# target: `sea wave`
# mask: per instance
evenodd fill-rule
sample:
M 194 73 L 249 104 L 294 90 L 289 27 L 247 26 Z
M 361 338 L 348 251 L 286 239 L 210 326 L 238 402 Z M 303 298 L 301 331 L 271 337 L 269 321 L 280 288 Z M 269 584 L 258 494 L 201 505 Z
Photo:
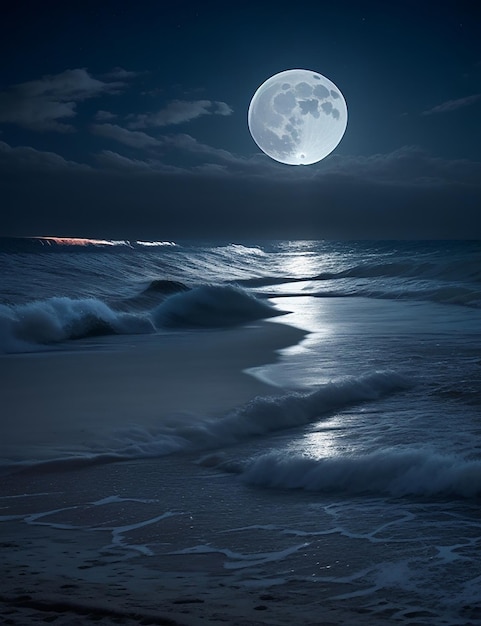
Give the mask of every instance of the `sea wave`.
M 311 277 L 310 280 L 331 280 L 339 278 L 364 278 L 387 277 L 414 278 L 444 280 L 450 281 L 455 280 L 481 282 L 480 257 L 471 259 L 455 259 L 443 261 L 422 261 L 412 260 L 378 263 L 363 263 L 335 272 L 325 272 Z
M 460 281 L 464 283 L 481 283 L 481 256 L 475 257 L 477 258 L 428 261 L 408 260 L 384 262 L 368 262 L 364 261 L 335 271 L 326 271 L 315 274 L 306 274 L 294 276 L 287 275 L 257 276 L 237 280 L 238 284 L 251 287 L 258 287 L 293 282 L 303 282 L 310 281 L 315 282 L 334 281 L 342 279 L 360 279 L 383 278 L 390 279 L 395 278 L 453 282 Z
M 267 302 L 260 300 L 253 295 L 238 287 L 232 286 L 213 286 L 205 285 L 172 296 L 155 308 L 151 315 L 155 324 L 160 327 L 223 327 L 241 324 L 251 321 L 281 315 L 286 312 L 280 311 Z
M 380 371 L 357 377 L 348 377 L 327 383 L 310 392 L 292 392 L 278 396 L 258 397 L 221 418 L 204 417 L 190 414 L 176 415 L 170 420 L 165 420 L 156 428 L 145 429 L 137 425 L 117 432 L 101 450 L 65 456 L 47 461 L 23 463 L 18 467 L 42 466 L 47 469 L 78 466 L 139 458 L 151 458 L 184 451 L 218 450 L 241 441 L 273 432 L 302 426 L 324 418 L 332 412 L 356 403 L 376 400 L 385 395 L 408 388 L 411 383 L 394 371 Z
M 183 291 L 187 291 L 189 288 L 183 283 L 179 281 L 175 281 L 160 279 L 153 279 L 149 284 L 142 292 L 140 295 L 145 295 L 153 293 L 163 295 L 169 295 Z
M 150 333 L 156 331 L 148 316 L 117 312 L 99 299 L 73 299 L 65 297 L 56 297 L 42 301 L 38 301 L 23 305 L 0 305 L 0 351 L 9 353 L 26 351 L 37 345 L 46 345 L 84 337 L 113 334 L 131 334 Z
M 162 279 L 155 279 L 150 281 L 148 285 L 139 293 L 128 298 L 124 298 L 118 302 L 118 306 L 129 311 L 136 310 L 143 310 L 152 308 L 170 296 L 180 292 L 188 291 L 189 287 L 182 282 Z
M 334 271 L 325 271 L 320 273 L 295 276 L 283 275 L 257 276 L 237 280 L 236 284 L 255 290 L 261 297 L 290 297 L 296 295 L 310 295 L 318 297 L 364 297 L 386 299 L 422 300 L 445 304 L 467 306 L 477 308 L 481 307 L 481 256 L 476 258 L 462 258 L 444 260 L 418 261 L 414 259 L 379 263 L 365 261 Z M 299 285 L 299 289 L 295 291 L 295 285 Z
M 162 328 L 217 327 L 234 326 L 285 313 L 239 288 L 230 286 L 202 286 L 187 291 L 184 285 L 170 281 L 158 281 L 148 286 L 147 291 L 162 292 L 165 297 L 162 303 L 152 309 L 135 312 L 127 312 L 116 310 L 101 300 L 94 298 L 73 299 L 66 297 L 56 297 L 20 305 L 0 305 L 0 352 L 11 353 L 27 351 L 37 347 L 87 337 L 114 334 L 140 334 L 153 333 Z M 170 291 L 175 295 L 166 295 Z
M 457 305 L 475 308 L 481 308 L 481 290 L 471 288 L 467 286 L 446 285 L 429 288 L 413 288 L 407 285 L 402 288 L 389 287 L 384 290 L 378 289 L 362 285 L 364 286 L 352 286 L 348 289 L 339 288 L 339 290 L 322 290 L 311 293 L 314 297 L 324 298 L 335 297 L 365 297 L 381 299 L 420 300 L 443 304 Z M 306 295 L 305 292 L 293 294 L 288 294 L 289 296 L 296 295 Z M 276 294 L 268 294 L 274 296 Z
M 0 251 L 4 283 L 0 300 L 5 304 L 27 303 L 31 298 L 42 299 L 55 296 L 82 297 L 97 297 L 127 311 L 158 305 L 168 293 L 162 291 L 168 284 L 181 283 L 190 287 L 204 284 L 237 286 L 269 296 L 292 295 L 297 285 L 299 294 L 337 297 L 354 296 L 395 299 L 414 299 L 474 307 L 481 307 L 481 256 L 476 242 L 383 242 L 376 243 L 306 242 L 264 242 L 258 246 L 235 244 L 219 245 L 206 242 L 176 244 L 167 241 L 151 242 L 87 240 L 79 239 L 74 246 L 69 239 L 54 239 L 48 244 L 37 239 L 0 239 Z
M 455 455 L 441 454 L 429 448 L 390 448 L 363 455 L 343 455 L 321 458 L 315 458 L 298 454 L 272 453 L 260 456 L 252 460 L 243 470 L 243 480 L 250 484 L 265 487 L 289 489 L 302 489 L 307 491 L 381 494 L 399 497 L 406 496 L 428 496 L 441 495 L 471 498 L 481 496 L 481 460 L 470 460 Z
M 43 236 L 37 237 L 0 237 L 0 253 L 5 252 L 38 252 L 40 249 L 43 252 L 53 252 L 57 251 L 68 252 L 88 251 L 93 249 L 115 251 L 122 249 L 175 247 L 180 245 L 172 241 L 119 240 L 75 237 Z

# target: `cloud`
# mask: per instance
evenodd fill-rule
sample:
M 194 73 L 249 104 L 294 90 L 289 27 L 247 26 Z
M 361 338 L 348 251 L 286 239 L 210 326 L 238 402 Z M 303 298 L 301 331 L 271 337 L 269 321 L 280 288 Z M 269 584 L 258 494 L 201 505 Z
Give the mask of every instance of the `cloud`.
M 310 167 L 288 167 L 257 155 L 251 159 L 221 160 L 209 156 L 209 147 L 185 137 L 175 147 L 192 155 L 189 168 L 164 163 L 165 156 L 134 159 L 107 149 L 97 155 L 95 167 L 70 162 L 52 153 L 43 153 L 30 147 L 11 148 L 0 142 L 0 170 L 3 174 L 0 189 L 0 230 L 5 234 L 71 233 L 76 236 L 137 239 L 207 237 L 228 237 L 236 241 L 248 237 L 271 238 L 481 238 L 479 211 L 481 199 L 481 163 L 464 160 L 451 160 L 435 158 L 415 147 L 407 147 L 391 153 L 360 157 L 337 156 Z M 114 129 L 111 134 L 122 138 L 122 133 Z
M 100 110 L 95 114 L 94 119 L 101 122 L 109 121 L 116 118 L 118 116 L 108 111 Z
M 43 171 L 58 171 L 62 170 L 89 171 L 91 170 L 90 166 L 67 160 L 57 154 L 52 152 L 40 151 L 28 146 L 13 147 L 0 140 L 0 164 L 1 168 L 4 172 L 11 171 L 27 171 L 31 170 L 36 172 Z
M 445 113 L 457 110 L 471 105 L 481 100 L 481 94 L 474 94 L 474 95 L 458 99 L 452 100 L 447 101 L 436 106 L 430 109 L 423 112 L 422 115 L 429 115 L 434 114 Z
M 133 131 L 113 124 L 91 125 L 92 132 L 130 147 L 142 150 L 157 149 L 158 158 L 162 149 L 164 160 L 145 159 L 146 169 L 151 171 L 168 167 L 167 161 L 175 151 L 183 157 L 183 167 L 175 167 L 176 172 L 183 171 L 185 175 L 203 172 L 212 176 L 216 174 L 234 179 L 241 177 L 248 181 L 264 179 L 295 184 L 309 184 L 335 180 L 339 185 L 350 184 L 355 181 L 377 186 L 419 188 L 440 187 L 450 184 L 481 186 L 481 163 L 464 159 L 451 160 L 433 156 L 417 146 L 405 146 L 389 153 L 366 156 L 354 156 L 332 155 L 315 166 L 297 167 L 282 165 L 261 154 L 248 158 L 237 155 L 224 149 L 205 144 L 186 133 L 166 135 L 155 138 L 141 131 Z M 134 170 L 139 170 L 142 159 L 133 161 Z M 128 166 L 128 162 L 121 161 L 123 171 Z
M 229 116 L 233 113 L 233 109 L 227 104 L 224 102 L 220 101 L 216 101 L 215 104 L 217 108 L 217 110 L 213 113 L 224 116 Z
M 123 68 L 119 67 L 115 67 L 109 72 L 103 75 L 102 74 L 102 78 L 111 79 L 118 79 L 120 80 L 134 78 L 139 75 L 139 72 L 129 71 Z
M 237 162 L 245 160 L 237 157 L 230 152 L 226 150 L 218 148 L 199 142 L 193 137 L 187 134 L 175 134 L 163 138 L 166 144 L 184 152 L 212 157 L 225 161 Z
M 303 193 L 319 190 L 324 186 L 350 189 L 359 185 L 366 188 L 396 192 L 402 189 L 421 192 L 425 190 L 444 189 L 448 186 L 454 186 L 481 190 L 481 162 L 464 159 L 450 159 L 435 157 L 416 146 L 406 146 L 389 153 L 366 156 L 351 156 L 333 155 L 315 166 L 303 167 L 286 166 L 275 162 L 263 155 L 246 158 L 200 142 L 188 134 L 166 135 L 157 138 L 140 131 L 134 131 L 112 124 L 93 124 L 90 128 L 92 133 L 120 144 L 140 151 L 141 157 L 133 158 L 108 149 L 94 155 L 97 167 L 68 160 L 52 152 L 44 152 L 28 146 L 12 147 L 0 140 L 0 159 L 4 168 L 17 171 L 25 169 L 91 170 L 101 177 L 103 166 L 111 170 L 121 170 L 123 176 L 140 172 L 180 174 L 185 180 L 202 176 L 212 179 L 216 177 L 253 186 L 260 184 L 289 186 Z
M 432 156 L 427 152 L 416 146 L 405 146 L 390 153 L 351 157 L 347 156 L 333 156 L 326 160 L 325 175 L 339 175 L 352 178 L 359 178 L 363 180 L 385 185 L 397 185 L 415 187 L 437 186 L 452 182 L 469 185 L 480 185 L 481 177 L 481 163 L 464 159 L 451 160 Z
M 86 69 L 65 70 L 60 74 L 44 76 L 40 79 L 14 85 L 0 93 L 0 122 L 15 124 L 31 130 L 42 131 L 70 132 L 74 130 L 73 126 L 64 121 L 75 116 L 77 103 L 100 95 L 118 93 L 125 83 L 115 80 L 108 82 L 96 79 L 89 74 Z
M 158 175 L 162 173 L 167 174 L 179 173 L 184 171 L 173 166 L 167 165 L 156 159 L 145 160 L 128 158 L 113 151 L 105 150 L 96 155 L 96 160 L 99 165 L 107 170 L 115 172 L 121 172 L 125 175 L 132 174 L 136 175 L 140 173 L 146 174 L 151 173 Z
M 148 113 L 129 116 L 130 121 L 128 126 L 134 129 L 150 127 L 159 127 L 184 123 L 205 115 L 217 115 L 226 116 L 230 115 L 234 112 L 229 105 L 222 101 L 200 100 L 191 101 L 175 100 L 156 113 Z
M 113 124 L 105 123 L 107 124 L 94 124 L 90 126 L 91 130 L 94 134 L 108 138 L 134 148 L 142 149 L 162 146 L 163 142 L 143 132 L 129 130 Z
M 194 155 L 201 157 L 207 157 L 227 162 L 234 163 L 246 161 L 226 150 L 218 148 L 199 142 L 193 137 L 187 134 L 178 134 L 162 136 L 155 138 L 144 132 L 131 130 L 114 124 L 106 123 L 104 124 L 94 124 L 90 126 L 91 133 L 107 138 L 136 149 L 163 148 L 172 149 L 185 154 Z

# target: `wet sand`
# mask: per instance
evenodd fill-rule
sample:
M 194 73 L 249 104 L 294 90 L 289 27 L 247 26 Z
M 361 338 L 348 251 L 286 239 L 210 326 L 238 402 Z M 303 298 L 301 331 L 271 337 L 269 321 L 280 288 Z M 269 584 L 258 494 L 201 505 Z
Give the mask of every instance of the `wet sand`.
M 356 577 L 374 558 L 383 563 L 383 544 L 364 543 L 341 533 L 316 508 L 306 520 L 307 505 L 317 496 L 243 487 L 233 475 L 202 463 L 203 451 L 146 459 L 135 459 L 80 468 L 56 466 L 4 469 L 0 486 L 0 521 L 3 577 L 0 586 L 0 620 L 7 625 L 23 626 L 53 623 L 59 626 L 99 624 L 106 626 L 229 624 L 235 626 L 286 625 L 354 626 L 393 623 L 429 623 L 430 615 L 399 592 L 397 596 L 381 587 L 379 594 Z M 242 371 L 277 360 L 276 351 L 300 341 L 305 333 L 280 323 L 263 323 L 249 328 L 168 336 L 100 339 L 78 343 L 69 350 L 0 358 L 0 374 L 6 383 L 1 392 L 3 458 L 24 459 L 31 453 L 55 456 L 59 449 L 83 451 L 119 426 L 138 424 L 148 428 L 176 413 L 190 412 L 220 416 L 258 395 L 278 394 L 281 390 L 263 383 Z M 234 448 L 238 457 L 265 443 L 263 438 Z M 310 538 L 283 531 L 298 528 L 315 530 Z M 476 623 L 476 606 L 465 611 L 466 623 Z M 358 599 L 369 592 L 369 605 Z
M 0 356 L 0 405 L 2 412 L 0 423 L 0 459 L 47 458 L 58 455 L 59 450 L 70 451 L 79 446 L 88 448 L 91 441 L 100 441 L 114 430 L 130 426 L 154 427 L 165 418 L 181 413 L 219 416 L 257 396 L 276 393 L 276 389 L 247 374 L 243 370 L 276 361 L 276 351 L 298 342 L 306 335 L 303 331 L 283 324 L 264 322 L 248 328 L 195 332 L 101 338 L 70 343 L 71 349 L 37 353 Z
M 318 604 L 303 587 L 274 590 L 245 586 L 243 576 L 226 568 L 223 553 L 175 554 L 175 547 L 210 530 L 216 519 L 216 509 L 204 504 L 199 530 L 186 510 L 202 501 L 202 484 L 190 486 L 190 496 L 182 474 L 184 461 L 162 459 L 158 462 L 139 460 L 74 470 L 64 470 L 34 467 L 26 471 L 11 468 L 4 472 L 0 491 L 3 573 L 0 594 L 2 623 L 20 625 L 53 623 L 63 626 L 130 624 L 266 624 L 319 623 Z M 71 344 L 73 349 L 0 357 L 2 422 L 1 426 L 2 458 L 24 460 L 33 452 L 39 459 L 79 445 L 88 437 L 101 437 L 111 428 L 134 423 L 150 426 L 173 413 L 192 412 L 219 416 L 256 396 L 280 392 L 242 371 L 276 360 L 276 351 L 302 340 L 303 331 L 277 323 L 261 323 L 248 328 L 154 337 L 105 338 Z M 154 481 L 156 500 L 136 499 Z M 181 503 L 186 511 L 165 510 L 170 496 Z M 147 546 L 160 546 L 160 557 Z
M 241 626 L 280 625 L 373 624 L 372 617 L 358 610 L 355 599 L 334 602 L 331 597 L 346 592 L 345 585 L 286 580 L 285 565 L 274 550 L 265 558 L 267 543 L 259 542 L 254 533 L 244 548 L 245 557 L 231 556 L 214 547 L 226 539 L 222 528 L 242 523 L 242 502 L 237 510 L 230 492 L 224 492 L 222 503 L 217 478 L 213 489 L 201 486 L 206 477 L 194 480 L 191 490 L 186 486 L 178 504 L 184 511 L 166 510 L 172 494 L 164 493 L 160 484 L 170 483 L 173 493 L 177 464 L 150 460 L 94 467 L 79 471 L 16 477 L 16 487 L 24 493 L 11 505 L 6 498 L 0 498 L 0 504 L 16 511 L 18 518 L 2 522 L 3 575 L 0 596 L 0 616 L 5 624 L 25 625 L 51 623 L 68 626 L 99 623 L 104 625 L 175 624 L 188 626 L 223 623 Z M 184 551 L 178 547 L 206 542 L 213 550 Z M 134 494 L 147 491 L 158 496 L 156 501 L 135 500 Z M 344 549 L 334 536 L 329 539 L 333 556 Z M 114 491 L 128 496 L 107 497 L 92 504 L 92 499 Z M 246 510 L 245 516 L 259 522 L 259 512 Z M 263 567 L 269 567 L 274 574 L 266 579 Z M 155 476 L 160 477 L 159 486 L 154 485 Z M 259 556 L 259 561 L 251 561 L 254 554 Z

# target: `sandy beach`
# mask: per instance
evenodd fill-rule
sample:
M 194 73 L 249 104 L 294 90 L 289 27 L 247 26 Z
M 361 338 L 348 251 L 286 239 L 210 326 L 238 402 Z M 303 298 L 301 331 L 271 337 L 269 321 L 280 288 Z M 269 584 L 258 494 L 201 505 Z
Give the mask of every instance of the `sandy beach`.
M 296 541 L 293 549 L 284 539 L 261 538 L 248 530 L 250 524 L 266 524 L 285 515 L 283 498 L 254 491 L 245 499 L 231 492 L 230 475 L 216 473 L 216 453 L 213 461 L 197 452 L 150 459 L 140 459 L 81 467 L 43 464 L 24 469 L 11 467 L 4 471 L 0 500 L 1 507 L 3 576 L 0 595 L 2 623 L 20 625 L 54 623 L 63 626 L 130 624 L 188 625 L 226 623 L 240 626 L 268 624 L 358 624 L 365 623 L 353 602 L 350 607 L 328 600 L 328 596 L 344 590 L 336 583 L 321 586 L 287 580 L 281 560 L 293 550 L 310 565 L 317 556 L 304 540 Z M 259 395 L 275 395 L 281 392 L 242 371 L 277 360 L 277 351 L 302 340 L 306 333 L 284 324 L 262 322 L 250 327 L 154 337 L 103 338 L 73 344 L 66 350 L 1 357 L 0 374 L 7 384 L 2 387 L 2 450 L 4 459 L 17 460 L 35 453 L 38 460 L 82 451 L 87 437 L 105 437 L 109 429 L 134 423 L 149 427 L 175 413 L 192 412 L 220 416 Z M 231 548 L 216 548 L 220 537 L 228 536 Z M 241 533 L 224 534 L 239 525 Z M 338 548 L 331 542 L 332 559 Z
M 34 458 L 47 459 L 64 450 L 75 449 L 94 438 L 100 440 L 117 429 L 131 426 L 154 427 L 166 418 L 183 413 L 217 417 L 257 396 L 279 392 L 243 371 L 276 360 L 276 351 L 297 343 L 306 335 L 304 331 L 282 324 L 265 322 L 238 330 L 228 329 L 121 337 L 105 337 L 71 343 L 66 349 L 35 353 L 0 356 L 0 403 L 3 415 L 0 427 L 0 458 L 8 460 L 26 458 L 29 446 Z
M 54 623 L 64 626 L 99 623 L 132 625 L 137 624 L 186 625 L 226 623 L 241 626 L 254 626 L 298 623 L 307 625 L 370 624 L 369 616 L 362 615 L 353 602 L 347 604 L 326 599 L 325 590 L 300 582 L 266 588 L 247 587 L 236 572 L 224 569 L 225 557 L 221 554 L 213 554 L 156 559 L 138 555 L 124 560 L 112 549 L 110 554 L 103 543 L 107 537 L 95 533 L 83 534 L 80 541 L 75 533 L 41 527 L 26 527 L 22 536 L 11 524 L 4 524 L 2 546 L 5 555 L 1 599 L 1 623 L 17 625 Z
M 3 509 L 12 512 L 14 519 L 2 521 L 3 578 L 1 596 L 2 623 L 19 625 L 52 623 L 71 626 L 97 623 L 109 625 L 159 624 L 186 625 L 226 623 L 240 626 L 304 624 L 308 625 L 371 624 L 373 616 L 357 606 L 356 598 L 334 601 L 331 597 L 345 593 L 347 586 L 334 581 L 327 583 L 306 582 L 305 577 L 287 581 L 283 559 L 289 551 L 297 551 L 301 572 L 308 573 L 319 558 L 316 547 L 300 538 L 294 541 L 294 548 L 285 548 L 292 540 L 258 536 L 254 529 L 225 534 L 227 529 L 236 525 L 261 524 L 284 517 L 285 502 L 276 496 L 266 500 L 262 491 L 246 500 L 231 493 L 223 478 L 206 468 L 187 485 L 182 477 L 182 463 L 197 460 L 172 458 L 113 464 L 59 473 L 23 474 L 16 476 L 6 492 L 18 491 L 17 498 L 0 498 Z M 323 548 L 323 558 L 334 562 L 347 548 L 337 537 L 329 537 Z M 397 611 L 386 606 L 386 619 Z M 216 547 L 227 540 L 232 549 Z
M 5 471 L 1 492 L 3 577 L 1 592 L 3 623 L 19 625 L 51 623 L 67 626 L 91 623 L 112 624 L 257 624 L 320 623 L 317 613 L 322 610 L 322 623 L 339 623 L 337 607 L 320 606 L 316 597 L 302 585 L 282 585 L 277 581 L 272 589 L 255 586 L 255 577 L 243 575 L 244 567 L 229 567 L 243 561 L 214 550 L 196 554 L 183 553 L 179 546 L 211 537 L 219 530 L 219 520 L 213 519 L 208 502 L 222 491 L 221 481 L 215 482 L 211 494 L 206 479 L 212 473 L 207 466 L 192 484 L 186 485 L 181 473 L 186 457 L 166 457 L 154 460 L 137 460 L 72 470 L 55 470 L 43 465 L 26 471 Z M 280 392 L 242 371 L 276 360 L 276 351 L 302 340 L 304 332 L 278 323 L 260 323 L 248 328 L 153 337 L 104 338 L 73 344 L 66 350 L 1 357 L 0 362 L 2 413 L 2 457 L 7 460 L 20 460 L 35 451 L 40 461 L 65 450 L 80 450 L 85 437 L 103 437 L 110 428 L 135 423 L 149 426 L 173 413 L 193 412 L 219 416 L 257 396 Z M 243 503 L 229 504 L 226 492 L 218 512 L 227 517 L 220 525 L 241 523 Z M 197 515 L 186 514 L 201 490 L 206 490 L 205 503 Z M 255 543 L 249 549 L 252 554 L 264 549 Z M 154 555 L 156 545 L 162 545 L 162 557 Z M 197 464 L 199 454 L 186 460 Z

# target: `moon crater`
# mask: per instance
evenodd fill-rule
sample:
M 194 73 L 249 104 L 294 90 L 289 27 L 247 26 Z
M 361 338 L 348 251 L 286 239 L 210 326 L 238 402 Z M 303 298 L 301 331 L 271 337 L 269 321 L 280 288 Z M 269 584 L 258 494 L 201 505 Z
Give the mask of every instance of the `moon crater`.
M 294 95 L 290 90 L 286 92 L 281 92 L 273 98 L 273 106 L 274 110 L 278 113 L 287 115 L 293 111 L 296 105 L 296 99 Z
M 292 165 L 308 165 L 318 162 L 332 152 L 341 140 L 347 125 L 347 106 L 341 93 L 335 84 L 325 77 L 307 70 L 289 70 L 272 76 L 257 89 L 250 103 L 248 115 L 249 129 L 254 140 L 263 152 L 275 160 Z
M 303 115 L 311 114 L 313 117 L 318 118 L 319 114 L 318 106 L 319 102 L 317 99 L 311 99 L 309 100 L 298 101 L 302 116 Z

